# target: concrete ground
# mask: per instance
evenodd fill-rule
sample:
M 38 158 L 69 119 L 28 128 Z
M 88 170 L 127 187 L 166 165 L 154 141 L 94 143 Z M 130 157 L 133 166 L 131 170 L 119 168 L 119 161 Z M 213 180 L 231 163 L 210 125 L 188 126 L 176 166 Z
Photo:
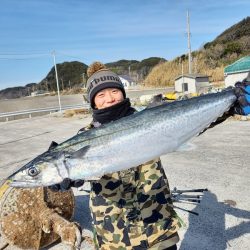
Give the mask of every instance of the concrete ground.
M 187 151 L 177 152 L 161 157 L 167 175 L 171 186 L 180 189 L 206 188 L 210 190 L 205 193 L 201 204 L 195 205 L 180 203 L 175 203 L 176 206 L 198 212 L 198 216 L 176 209 L 179 215 L 186 224 L 180 231 L 181 240 L 177 249 L 187 250 L 214 249 L 218 250 L 231 249 L 249 249 L 250 243 L 250 201 L 249 196 L 250 174 L 249 170 L 250 156 L 250 122 L 230 119 L 225 122 L 209 130 L 192 140 L 193 146 Z M 81 117 L 65 118 L 55 115 L 0 123 L 0 179 L 4 179 L 14 171 L 33 158 L 46 150 L 52 140 L 60 142 L 74 135 L 77 131 L 91 120 L 89 114 Z M 88 196 L 86 192 L 75 189 L 76 201 L 76 210 L 74 219 L 80 223 L 84 229 L 84 234 L 91 236 L 91 219 L 88 206 Z M 58 250 L 67 249 L 62 243 L 58 243 L 46 249 Z M 91 249 L 90 245 L 85 242 L 80 249 Z M 5 249 L 17 249 L 9 246 Z M 2 243 L 0 238 L 0 248 Z

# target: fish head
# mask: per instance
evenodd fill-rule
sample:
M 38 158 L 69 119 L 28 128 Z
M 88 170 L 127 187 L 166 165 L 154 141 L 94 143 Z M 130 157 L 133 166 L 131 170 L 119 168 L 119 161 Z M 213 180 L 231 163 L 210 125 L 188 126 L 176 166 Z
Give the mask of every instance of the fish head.
M 31 164 L 28 164 L 23 167 L 17 171 L 8 178 L 10 181 L 10 186 L 15 187 L 30 188 L 35 187 L 48 186 L 56 184 L 62 182 L 63 178 L 66 178 L 60 174 L 60 169 L 59 169 L 62 165 L 63 161 L 62 157 L 57 158 L 59 159 L 55 159 L 48 161 L 43 161 L 31 162 Z
M 72 177 L 71 175 L 72 169 L 81 164 L 82 158 L 88 150 L 90 146 L 86 146 L 72 153 L 63 151 L 57 152 L 53 152 L 49 151 L 43 155 L 43 157 L 39 156 L 18 170 L 7 179 L 10 181 L 10 186 L 15 187 L 31 188 L 34 187 L 49 186 L 60 183 L 66 178 L 74 178 L 74 173 Z

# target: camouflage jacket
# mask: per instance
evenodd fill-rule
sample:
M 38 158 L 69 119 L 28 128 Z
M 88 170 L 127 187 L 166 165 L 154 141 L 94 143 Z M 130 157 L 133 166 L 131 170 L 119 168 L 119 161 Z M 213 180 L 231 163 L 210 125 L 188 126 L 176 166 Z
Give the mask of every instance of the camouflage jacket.
M 158 247 L 153 249 L 161 250 L 171 246 L 177 243 L 179 239 L 177 231 L 180 227 L 178 218 L 174 210 L 170 196 L 170 191 L 168 182 L 159 158 L 134 168 L 124 171 L 120 171 L 112 174 L 104 175 L 99 181 L 91 182 L 90 207 L 92 213 L 95 245 L 97 249 L 106 250 L 143 250 L 158 246 L 158 244 L 164 245 L 164 248 Z

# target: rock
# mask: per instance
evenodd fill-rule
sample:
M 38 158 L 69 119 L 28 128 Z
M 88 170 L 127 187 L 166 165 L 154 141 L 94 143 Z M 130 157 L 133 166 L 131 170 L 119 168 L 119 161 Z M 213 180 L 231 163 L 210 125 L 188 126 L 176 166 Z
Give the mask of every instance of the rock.
M 38 249 L 49 245 L 61 238 L 63 243 L 73 246 L 79 246 L 81 242 L 81 234 L 78 225 L 68 221 L 72 218 L 74 211 L 74 196 L 71 190 L 64 192 L 54 192 L 47 188 L 35 188 L 31 189 L 27 188 L 15 188 L 9 187 L 0 200 L 0 216 L 1 220 L 0 225 L 1 234 L 6 242 L 11 245 L 24 249 Z

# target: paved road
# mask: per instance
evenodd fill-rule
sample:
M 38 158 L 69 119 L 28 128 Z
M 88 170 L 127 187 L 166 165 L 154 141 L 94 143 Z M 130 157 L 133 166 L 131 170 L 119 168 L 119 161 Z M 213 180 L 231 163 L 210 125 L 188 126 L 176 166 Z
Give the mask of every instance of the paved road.
M 202 203 L 197 206 L 186 204 L 175 204 L 181 207 L 200 213 L 199 217 L 180 210 L 176 210 L 187 226 L 180 231 L 181 241 L 178 246 L 180 250 L 209 249 L 222 250 L 226 249 L 239 250 L 249 249 L 250 241 L 250 202 L 249 195 L 250 175 L 249 168 L 250 156 L 249 152 L 250 138 L 250 121 L 243 121 L 227 120 L 227 121 L 207 131 L 192 141 L 193 146 L 190 151 L 173 153 L 162 157 L 162 161 L 171 186 L 176 186 L 181 189 L 202 188 L 208 188 L 209 192 L 205 193 Z M 50 116 L 0 123 L 0 175 L 2 179 L 26 162 L 47 149 L 52 139 L 61 142 L 73 135 L 84 125 L 91 121 L 89 116 L 82 117 L 66 118 Z M 74 190 L 76 197 L 76 210 L 75 219 L 85 227 L 85 234 L 91 235 L 90 226 L 91 221 L 88 208 L 88 197 L 84 191 Z M 54 250 L 62 250 L 67 249 L 61 244 L 57 244 L 47 249 Z M 81 249 L 91 249 L 83 244 Z M 8 250 L 13 249 L 8 246 Z

